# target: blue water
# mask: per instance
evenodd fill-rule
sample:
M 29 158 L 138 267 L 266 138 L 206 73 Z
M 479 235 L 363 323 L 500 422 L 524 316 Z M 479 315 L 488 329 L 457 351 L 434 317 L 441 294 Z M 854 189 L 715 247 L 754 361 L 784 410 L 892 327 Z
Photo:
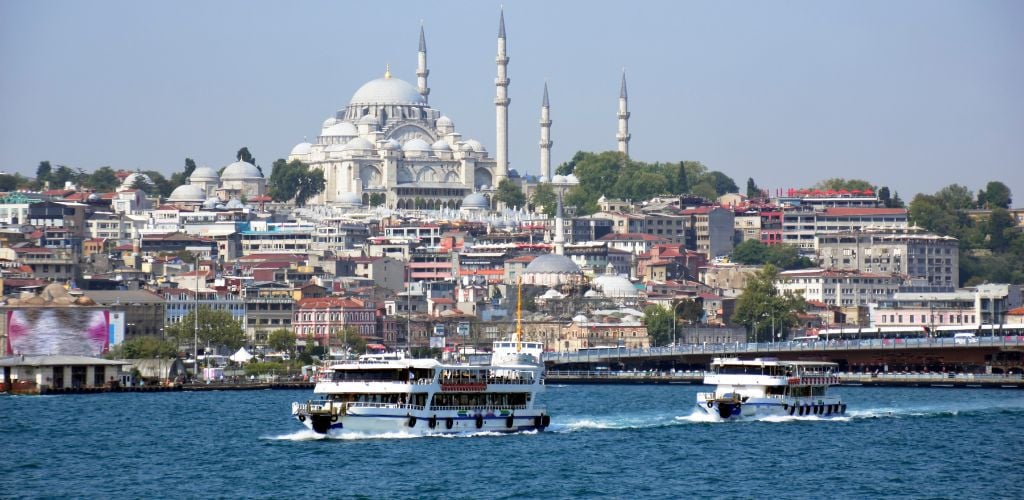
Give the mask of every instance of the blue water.
M 837 387 L 849 404 L 850 416 L 835 420 L 793 416 L 753 422 L 710 422 L 692 413 L 694 395 L 702 386 L 549 386 L 543 397 L 553 417 L 551 429 L 542 433 L 448 437 L 368 436 L 318 437 L 290 417 L 290 401 L 307 399 L 309 391 L 257 391 L 0 397 L 0 497 L 175 498 L 221 497 L 400 498 L 680 498 L 693 497 L 874 498 L 878 497 L 979 498 L 1024 498 L 1024 390 Z

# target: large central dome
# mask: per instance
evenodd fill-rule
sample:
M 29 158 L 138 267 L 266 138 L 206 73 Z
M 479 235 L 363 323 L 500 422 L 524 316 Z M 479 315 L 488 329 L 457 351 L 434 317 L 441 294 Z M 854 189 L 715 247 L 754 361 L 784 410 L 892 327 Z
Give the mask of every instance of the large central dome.
M 349 105 L 427 105 L 426 101 L 413 85 L 396 78 L 385 77 L 373 80 L 365 84 L 357 90 L 350 101 Z

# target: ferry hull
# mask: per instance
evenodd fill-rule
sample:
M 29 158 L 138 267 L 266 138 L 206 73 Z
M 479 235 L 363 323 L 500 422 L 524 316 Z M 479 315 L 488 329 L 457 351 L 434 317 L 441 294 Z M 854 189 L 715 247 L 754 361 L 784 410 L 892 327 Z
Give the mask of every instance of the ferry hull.
M 700 410 L 709 415 L 725 420 L 753 420 L 767 417 L 784 416 L 803 416 L 836 417 L 846 415 L 846 406 L 839 398 L 829 397 L 800 400 L 759 399 L 751 398 L 744 402 L 698 399 L 696 405 Z
M 550 417 L 539 411 L 523 410 L 503 415 L 499 412 L 475 414 L 450 410 L 431 412 L 396 409 L 352 409 L 340 415 L 309 413 L 301 404 L 295 403 L 293 407 L 293 416 L 307 428 L 321 434 L 337 431 L 372 434 L 402 433 L 423 434 L 435 434 L 485 432 L 502 432 L 506 433 L 530 430 L 543 430 L 550 425 Z

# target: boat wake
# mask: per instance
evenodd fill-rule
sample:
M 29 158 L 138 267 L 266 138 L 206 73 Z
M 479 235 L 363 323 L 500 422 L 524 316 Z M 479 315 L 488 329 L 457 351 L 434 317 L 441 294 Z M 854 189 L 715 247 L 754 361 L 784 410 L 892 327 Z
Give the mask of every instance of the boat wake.
M 528 435 L 537 434 L 536 430 L 532 430 L 510 433 L 485 431 L 481 432 L 449 433 L 421 433 L 399 432 L 368 433 L 347 431 L 330 431 L 326 434 L 320 434 L 308 429 L 304 429 L 292 433 L 281 435 L 264 437 L 264 439 L 278 441 L 295 441 L 346 440 L 381 440 L 427 438 L 459 438 L 518 435 Z
M 590 430 L 619 430 L 644 429 L 670 426 L 675 424 L 670 417 L 657 415 L 647 415 L 643 416 L 611 416 L 604 418 L 583 418 L 576 420 L 570 420 L 564 423 L 553 422 L 548 431 L 556 433 L 566 433 Z

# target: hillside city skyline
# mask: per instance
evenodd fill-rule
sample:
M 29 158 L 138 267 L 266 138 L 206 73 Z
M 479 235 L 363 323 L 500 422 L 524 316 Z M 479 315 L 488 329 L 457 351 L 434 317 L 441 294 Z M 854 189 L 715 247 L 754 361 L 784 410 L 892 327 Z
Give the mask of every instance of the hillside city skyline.
M 576 151 L 614 151 L 619 77 L 625 69 L 630 94 L 630 157 L 644 162 L 694 160 L 732 176 L 741 186 L 749 176 L 769 190 L 808 186 L 831 177 L 860 178 L 898 192 L 905 201 L 956 182 L 976 191 L 995 178 L 1022 194 L 1024 64 L 1012 55 L 1024 48 L 1024 37 L 1011 23 L 1023 10 L 1017 3 L 908 2 L 893 4 L 712 7 L 700 2 L 654 4 L 640 12 L 622 13 L 606 5 L 522 3 L 505 6 L 510 60 L 510 167 L 530 176 L 538 174 L 539 109 L 544 82 L 551 88 L 552 165 L 568 161 Z M 315 138 L 319 122 L 345 106 L 356 89 L 390 69 L 398 78 L 415 83 L 417 37 L 422 20 L 426 36 L 432 105 L 451 117 L 463 132 L 494 152 L 494 46 L 499 6 L 486 3 L 445 4 L 461 13 L 456 19 L 412 2 L 388 17 L 384 37 L 375 23 L 331 22 L 380 16 L 371 6 L 324 4 L 298 11 L 264 3 L 188 4 L 178 11 L 169 4 L 26 4 L 0 1 L 0 56 L 11 70 L 1 76 L 0 171 L 32 176 L 40 160 L 90 171 L 102 167 L 180 172 L 185 156 L 216 169 L 231 163 L 239 147 L 247 146 L 267 172 L 274 159 L 286 157 L 294 144 Z M 345 40 L 373 40 L 369 47 L 349 48 Z M 73 131 L 53 131 L 70 122 Z M 963 176 L 964 165 L 977 177 Z

